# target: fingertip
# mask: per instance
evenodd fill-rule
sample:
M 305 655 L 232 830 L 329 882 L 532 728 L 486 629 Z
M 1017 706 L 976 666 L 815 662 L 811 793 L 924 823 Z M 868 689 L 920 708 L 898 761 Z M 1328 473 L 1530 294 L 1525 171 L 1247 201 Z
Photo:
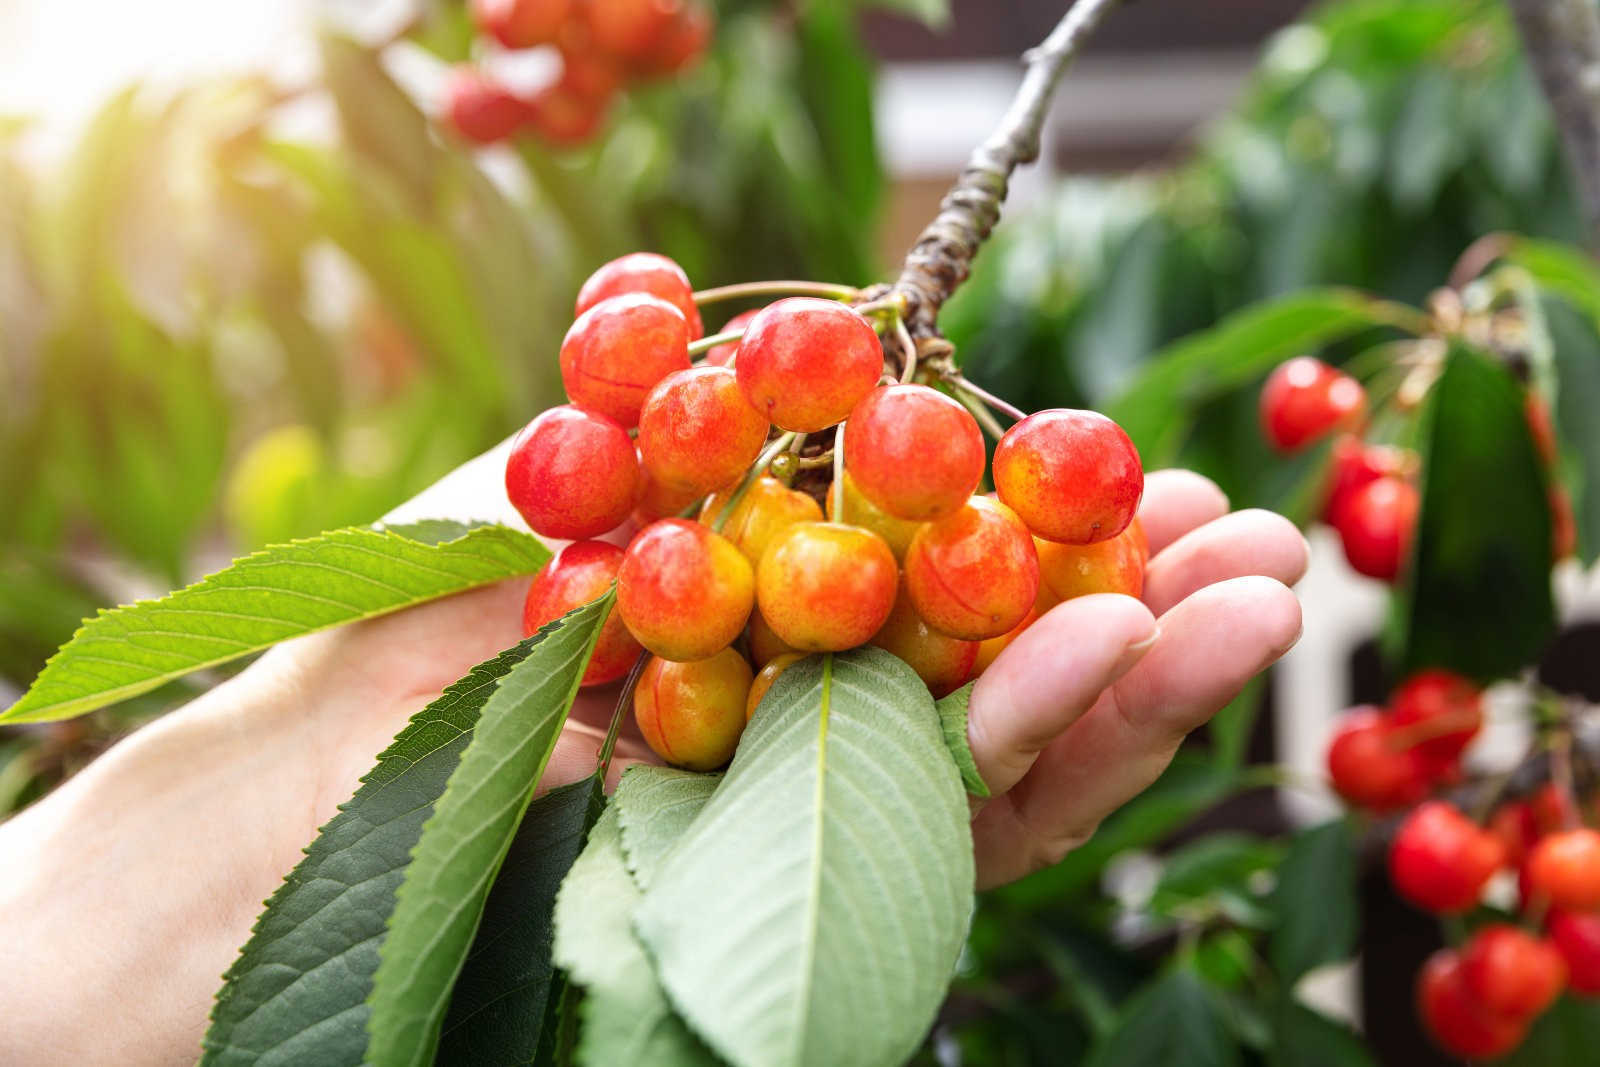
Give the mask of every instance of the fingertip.
M 1146 475 L 1144 494 L 1138 513 L 1153 555 L 1189 531 L 1227 514 L 1230 506 L 1226 494 L 1210 479 L 1193 471 L 1181 469 L 1152 471 Z

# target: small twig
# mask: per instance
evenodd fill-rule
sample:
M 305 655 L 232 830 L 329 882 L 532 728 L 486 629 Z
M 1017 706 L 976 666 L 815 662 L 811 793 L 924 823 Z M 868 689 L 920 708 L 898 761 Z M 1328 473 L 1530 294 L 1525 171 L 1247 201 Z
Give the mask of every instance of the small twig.
M 787 432 L 772 440 L 759 456 L 736 490 L 732 493 L 712 524 L 712 531 L 720 533 L 738 505 L 750 488 L 761 476 L 779 454 L 789 447 L 796 435 L 792 432 Z
M 983 428 L 997 443 L 1005 434 L 1005 429 L 995 418 L 991 411 L 976 398 L 960 390 L 956 390 L 954 395 L 956 400 L 965 406 Z
M 1021 421 L 1028 417 L 1026 412 L 971 382 L 963 376 L 957 374 L 945 379 L 955 388 L 968 393 L 1016 421 Z
M 1592 251 L 1600 250 L 1600 11 L 1592 0 L 1510 0 L 1509 5 L 1542 89 L 1549 102 L 1577 190 L 1588 233 L 1587 243 Z
M 907 328 L 903 317 L 898 315 L 894 318 L 894 327 L 897 339 L 904 353 L 903 365 L 899 378 L 900 383 L 904 384 L 912 381 L 917 368 L 918 356 L 917 347 Z
M 836 427 L 832 450 L 833 456 L 833 479 L 828 491 L 833 494 L 834 512 L 830 517 L 832 521 L 842 523 L 847 521 L 845 517 L 844 472 L 844 438 L 846 423 L 842 421 Z
M 688 347 L 688 352 L 691 357 L 700 355 L 719 345 L 736 342 L 741 339 L 745 331 L 741 329 L 706 336 L 690 343 Z
M 840 284 L 795 280 L 779 280 L 741 283 L 712 288 L 695 292 L 692 297 L 698 306 L 733 299 L 769 296 L 813 296 L 844 301 L 854 300 L 860 291 L 852 287 Z
M 649 658 L 649 654 L 641 652 L 625 679 L 606 734 L 598 754 L 598 771 L 601 781 L 604 781 L 620 732 L 621 723 L 643 670 Z

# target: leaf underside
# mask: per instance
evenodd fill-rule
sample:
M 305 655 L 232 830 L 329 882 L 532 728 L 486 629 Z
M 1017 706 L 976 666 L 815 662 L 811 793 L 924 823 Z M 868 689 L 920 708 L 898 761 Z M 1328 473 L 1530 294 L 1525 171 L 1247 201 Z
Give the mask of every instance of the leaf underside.
M 968 721 L 971 696 L 976 682 L 970 682 L 936 702 L 945 744 L 961 776 L 963 784 L 968 793 L 976 797 L 987 798 L 992 794 L 978 770 L 968 739 Z
M 106 611 L 85 622 L 70 641 L 51 658 L 22 698 L 0 715 L 0 722 L 37 722 L 68 718 L 154 689 L 185 674 L 226 663 L 294 637 L 394 611 L 540 569 L 550 554 L 536 538 L 508 527 L 432 520 L 384 529 L 350 528 L 265 549 L 168 596 Z

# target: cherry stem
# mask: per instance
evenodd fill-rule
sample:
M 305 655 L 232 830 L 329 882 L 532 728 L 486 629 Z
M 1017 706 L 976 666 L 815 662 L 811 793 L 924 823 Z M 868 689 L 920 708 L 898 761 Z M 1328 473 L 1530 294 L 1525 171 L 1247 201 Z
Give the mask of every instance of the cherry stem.
M 813 296 L 843 301 L 855 300 L 859 292 L 856 288 L 846 285 L 798 280 L 777 280 L 733 284 L 698 291 L 693 294 L 694 303 L 701 305 L 742 298 L 770 296 Z
M 954 398 L 965 407 L 992 438 L 997 441 L 1004 437 L 1006 431 L 986 406 L 975 397 L 962 390 L 956 389 Z
M 1563 806 L 1563 829 L 1569 830 L 1577 828 L 1581 821 L 1579 815 L 1581 804 L 1576 792 L 1573 772 L 1572 735 L 1567 729 L 1555 731 L 1549 741 L 1551 781 L 1565 802 Z
M 712 530 L 720 534 L 727 521 L 750 488 L 768 468 L 777 456 L 790 446 L 796 435 L 793 431 L 782 434 L 771 442 L 759 456 L 737 488 L 723 507 L 712 524 Z
M 620 732 L 621 722 L 645 666 L 649 658 L 649 654 L 641 652 L 629 672 L 624 682 L 606 734 L 598 754 L 598 771 L 603 785 Z
M 966 392 L 1016 421 L 1021 421 L 1028 417 L 1027 413 L 999 397 L 978 386 L 958 373 L 946 378 L 955 388 Z
M 917 351 L 916 346 L 902 316 L 897 313 L 894 318 L 894 327 L 898 341 L 904 352 L 904 362 L 899 381 L 903 384 L 911 382 L 917 368 Z
M 805 457 L 795 457 L 794 468 L 798 470 L 823 469 L 833 465 L 836 450 L 831 448 L 815 456 Z
M 845 499 L 843 486 L 844 466 L 844 453 L 843 448 L 846 423 L 841 421 L 837 426 L 832 450 L 833 480 L 829 490 L 833 494 L 834 506 L 833 521 L 843 523 L 847 521 L 844 512 Z
M 688 352 L 691 357 L 700 355 L 719 345 L 736 342 L 742 338 L 744 331 L 740 330 L 728 331 L 707 336 L 690 343 L 688 347 Z

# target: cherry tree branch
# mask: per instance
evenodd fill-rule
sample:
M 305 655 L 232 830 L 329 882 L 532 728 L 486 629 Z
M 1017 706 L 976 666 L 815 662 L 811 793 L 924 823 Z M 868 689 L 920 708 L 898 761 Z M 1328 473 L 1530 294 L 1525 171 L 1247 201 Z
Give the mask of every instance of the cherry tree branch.
M 1592 0 L 1508 0 L 1527 53 L 1549 104 L 1575 181 L 1587 230 L 1587 243 L 1592 251 L 1600 251 L 1600 10 Z
M 1011 175 L 1018 165 L 1036 160 L 1049 103 L 1069 62 L 1118 0 L 1077 0 L 1044 42 L 1026 54 L 1024 78 L 999 126 L 972 154 L 957 181 L 943 199 L 938 215 L 923 231 L 907 255 L 901 273 L 893 288 L 907 296 L 907 324 L 915 337 L 933 336 L 937 311 L 968 276 L 973 257 L 998 220 Z

